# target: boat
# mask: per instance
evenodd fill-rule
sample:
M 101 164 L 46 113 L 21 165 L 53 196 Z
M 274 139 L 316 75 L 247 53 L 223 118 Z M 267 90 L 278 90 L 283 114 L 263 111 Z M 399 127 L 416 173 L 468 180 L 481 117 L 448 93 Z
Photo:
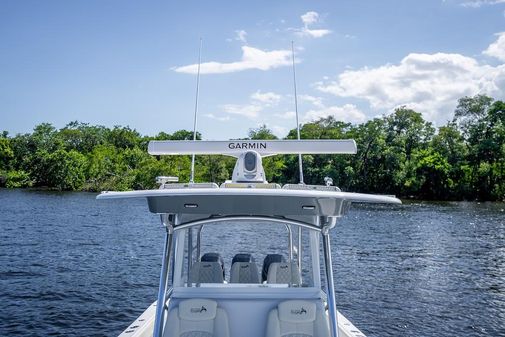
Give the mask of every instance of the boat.
M 165 231 L 165 238 L 157 300 L 118 336 L 124 337 L 259 337 L 364 337 L 365 335 L 337 310 L 330 235 L 341 217 L 347 213 L 352 203 L 374 203 L 401 204 L 400 200 L 393 196 L 342 192 L 328 177 L 323 185 L 288 184 L 281 186 L 266 180 L 262 162 L 263 157 L 280 154 L 355 154 L 357 150 L 354 140 L 246 140 L 242 141 L 150 141 L 147 151 L 153 155 L 228 155 L 237 158 L 231 179 L 219 185 L 215 183 L 179 183 L 175 177 L 158 177 L 159 189 L 121 192 L 102 192 L 96 199 L 145 198 L 150 212 L 158 214 Z M 224 256 L 218 251 L 203 251 L 204 244 L 221 228 L 236 232 L 244 226 L 252 227 L 249 233 L 260 227 L 275 234 L 261 239 L 287 243 L 285 250 L 280 251 L 271 245 L 273 251 L 243 251 L 236 242 L 231 247 L 239 247 L 233 256 Z

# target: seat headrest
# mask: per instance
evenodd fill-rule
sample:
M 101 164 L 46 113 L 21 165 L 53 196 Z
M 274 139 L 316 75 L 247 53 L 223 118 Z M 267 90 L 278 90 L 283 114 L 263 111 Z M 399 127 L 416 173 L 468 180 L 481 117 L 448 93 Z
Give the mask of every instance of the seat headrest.
M 224 264 L 223 259 L 219 253 L 206 253 L 201 257 L 200 261 L 205 262 L 219 262 L 223 265 Z
M 316 318 L 316 303 L 300 300 L 291 300 L 282 302 L 278 306 L 278 313 L 280 321 L 300 323 L 305 322 L 313 322 Z
M 236 262 L 255 262 L 255 261 L 254 257 L 250 254 L 246 253 L 239 253 L 235 255 L 232 260 L 232 264 Z
M 208 320 L 214 319 L 216 315 L 217 309 L 217 304 L 215 301 L 204 299 L 190 299 L 179 302 L 179 318 L 185 320 L 195 321 Z
M 266 281 L 267 280 L 268 272 L 269 267 L 271 263 L 278 262 L 285 262 L 284 256 L 280 254 L 268 254 L 264 259 L 263 263 L 262 274 L 262 282 Z

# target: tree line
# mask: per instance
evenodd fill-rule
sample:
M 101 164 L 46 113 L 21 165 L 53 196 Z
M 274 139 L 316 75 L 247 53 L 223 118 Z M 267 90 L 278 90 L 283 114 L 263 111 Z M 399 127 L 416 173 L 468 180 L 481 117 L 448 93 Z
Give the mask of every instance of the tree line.
M 437 129 L 419 113 L 405 107 L 398 108 L 391 114 L 356 125 L 335 120 L 332 116 L 301 125 L 301 139 L 355 139 L 358 147 L 357 155 L 303 155 L 304 175 L 306 184 L 322 184 L 326 176 L 332 177 L 335 184 L 343 190 L 370 193 L 393 194 L 401 197 L 436 200 L 505 200 L 505 102 L 483 95 L 460 98 L 452 120 Z M 29 187 L 89 191 L 145 189 L 156 187 L 155 177 L 162 175 L 178 176 L 181 181 L 188 181 L 190 172 L 190 156 L 152 156 L 147 153 L 147 145 L 150 140 L 192 140 L 194 135 L 190 131 L 180 130 L 170 134 L 162 132 L 153 137 L 143 136 L 133 128 L 117 126 L 110 128 L 72 121 L 59 131 L 49 123 L 37 124 L 32 133 L 10 136 L 5 130 L 0 136 L 0 186 L 10 188 Z M 230 178 L 234 163 L 234 158 L 222 156 L 197 156 L 195 180 L 220 183 Z M 268 180 L 280 183 L 298 183 L 298 159 L 296 155 L 265 157 L 264 165 Z M 248 139 L 274 139 L 278 138 L 265 126 L 249 130 Z M 296 139 L 296 130 L 292 129 L 285 139 Z M 197 140 L 202 138 L 197 132 Z

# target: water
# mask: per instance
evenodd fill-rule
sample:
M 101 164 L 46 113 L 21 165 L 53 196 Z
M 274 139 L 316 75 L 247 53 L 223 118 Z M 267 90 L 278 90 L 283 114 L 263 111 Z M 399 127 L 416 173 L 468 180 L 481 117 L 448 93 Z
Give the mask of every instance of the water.
M 401 206 L 361 206 L 353 208 L 346 218 L 342 219 L 333 234 L 332 242 L 338 306 L 347 317 L 370 337 L 387 336 L 505 336 L 505 203 L 409 203 Z M 142 200 L 114 201 L 96 201 L 92 193 L 54 193 L 12 190 L 0 190 L 0 336 L 116 336 L 156 298 L 163 238 L 163 232 L 157 216 L 148 213 L 146 202 Z M 270 237 L 265 237 L 266 248 L 286 244 Z M 246 234 L 238 231 L 231 237 L 216 237 L 217 244 Z M 239 247 L 227 246 L 229 251 L 239 251 Z

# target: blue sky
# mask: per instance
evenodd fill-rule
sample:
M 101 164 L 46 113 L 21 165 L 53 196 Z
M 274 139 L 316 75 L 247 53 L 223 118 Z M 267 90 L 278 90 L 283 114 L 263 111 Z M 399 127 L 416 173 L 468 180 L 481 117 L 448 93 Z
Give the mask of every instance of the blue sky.
M 0 130 L 7 130 L 12 134 L 30 132 L 37 123 L 49 122 L 59 128 L 74 120 L 109 126 L 127 125 L 149 135 L 192 128 L 199 40 L 203 37 L 202 68 L 198 128 L 206 139 L 227 139 L 247 136 L 247 129 L 265 124 L 282 137 L 295 125 L 290 42 L 295 43 L 299 110 L 301 121 L 332 115 L 341 120 L 357 123 L 389 113 L 396 107 L 406 105 L 422 112 L 425 118 L 441 126 L 451 117 L 458 98 L 483 93 L 501 100 L 505 96 L 505 0 L 415 0 L 277 1 L 198 1 L 52 0 L 43 1 L 1 0 L 0 5 Z

